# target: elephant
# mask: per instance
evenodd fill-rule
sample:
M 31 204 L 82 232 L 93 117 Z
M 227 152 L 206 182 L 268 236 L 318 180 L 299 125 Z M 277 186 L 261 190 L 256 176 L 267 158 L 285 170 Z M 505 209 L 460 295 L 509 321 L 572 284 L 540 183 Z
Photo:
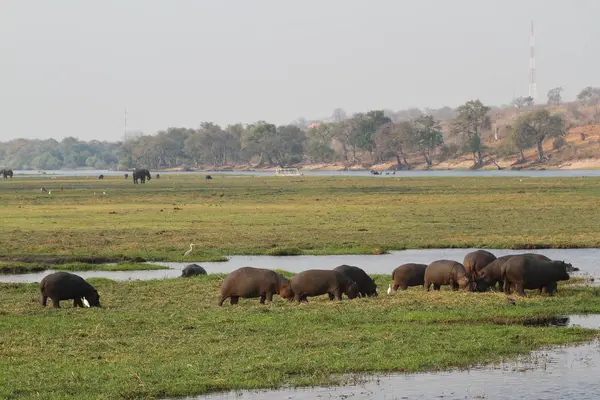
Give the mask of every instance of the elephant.
M 573 266 L 563 261 L 548 261 L 536 259 L 528 256 L 514 256 L 507 260 L 502 267 L 502 278 L 504 281 L 504 293 L 509 295 L 511 286 L 514 285 L 516 293 L 524 298 L 526 289 L 538 289 L 540 294 L 545 287 L 547 295 L 552 296 L 556 290 L 557 282 L 570 279 L 567 269 Z
M 104 179 L 104 175 L 102 174 L 100 174 L 97 179 L 99 180 L 103 180 Z
M 352 280 L 358 285 L 359 293 L 362 296 L 374 297 L 378 296 L 377 290 L 377 286 L 373 280 L 365 271 L 358 267 L 346 265 L 342 265 L 334 268 L 334 270 L 342 273 Z
M 392 291 L 405 290 L 411 286 L 420 286 L 424 285 L 424 278 L 427 265 L 423 264 L 409 263 L 398 266 L 392 273 L 392 278 L 393 282 Z
M 91 307 L 100 307 L 100 297 L 96 289 L 82 278 L 80 276 L 66 272 L 57 272 L 46 276 L 40 281 L 41 300 L 41 304 L 45 307 L 49 297 L 52 301 L 54 308 L 60 308 L 59 301 L 73 299 L 74 301 L 74 307 L 84 307 L 82 299 L 85 298 Z
M 251 267 L 242 267 L 230 273 L 224 280 L 221 285 L 219 306 L 221 306 L 226 299 L 230 297 L 230 303 L 233 305 L 238 303 L 240 297 L 245 298 L 253 298 L 260 297 L 260 304 L 264 304 L 267 299 L 270 303 L 274 294 L 278 294 L 282 297 L 290 295 L 288 290 L 289 282 L 279 274 L 271 270 Z
M 145 184 L 147 178 L 149 182 L 151 178 L 150 172 L 146 169 L 137 169 L 133 171 L 133 178 L 134 184 L 137 184 L 139 179 L 142 184 Z
M 12 180 L 13 174 L 13 170 L 9 169 L 1 169 L 0 171 L 0 175 L 2 175 L 3 179 L 11 178 Z
M 307 296 L 316 296 L 328 294 L 331 301 L 335 298 L 340 301 L 342 300 L 342 294 L 346 294 L 350 300 L 357 297 L 359 293 L 358 285 L 344 274 L 334 270 L 321 270 L 313 269 L 304 271 L 292 277 L 290 281 L 291 289 L 294 294 L 294 300 L 301 302 L 308 302 Z

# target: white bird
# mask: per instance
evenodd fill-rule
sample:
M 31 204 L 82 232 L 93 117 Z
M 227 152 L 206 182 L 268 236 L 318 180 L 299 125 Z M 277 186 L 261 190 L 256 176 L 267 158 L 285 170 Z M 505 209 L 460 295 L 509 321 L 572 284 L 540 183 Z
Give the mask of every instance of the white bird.
M 387 294 L 390 295 L 392 291 L 392 286 L 390 283 L 387 290 Z
M 104 195 L 106 195 L 106 192 L 101 193 Z
M 190 244 L 190 249 L 185 252 L 184 255 L 185 256 L 187 256 L 191 254 L 193 250 L 193 246 L 196 244 Z
M 49 190 L 48 193 L 49 196 L 51 194 L 51 190 Z
M 89 302 L 84 298 L 86 297 L 82 297 L 82 301 L 84 305 L 84 306 L 89 307 L 90 307 Z

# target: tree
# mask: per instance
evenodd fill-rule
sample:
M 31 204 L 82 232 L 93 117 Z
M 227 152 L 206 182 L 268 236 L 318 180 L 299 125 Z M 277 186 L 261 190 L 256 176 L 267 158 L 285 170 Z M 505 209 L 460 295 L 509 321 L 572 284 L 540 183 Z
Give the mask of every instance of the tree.
M 473 154 L 475 166 L 481 166 L 483 163 L 481 132 L 486 129 L 490 129 L 491 123 L 488 113 L 490 108 L 482 104 L 480 100 L 470 101 L 460 106 L 457 109 L 458 114 L 452 122 L 451 132 L 462 137 L 464 150 Z
M 337 108 L 333 111 L 332 116 L 332 121 L 338 123 L 343 121 L 347 119 L 347 115 L 345 111 L 344 110 L 340 108 Z
M 322 124 L 309 128 L 306 135 L 307 137 L 307 145 L 306 151 L 308 156 L 312 161 L 321 162 L 329 162 L 333 161 L 335 151 L 331 148 L 331 144 L 334 134 L 334 128 L 335 124 L 331 123 L 322 123 Z
M 566 134 L 564 119 L 559 114 L 552 114 L 546 109 L 540 109 L 528 113 L 519 117 L 515 126 L 518 138 L 521 142 L 521 147 L 530 143 L 534 143 L 537 148 L 539 162 L 543 162 L 543 141 L 547 138 L 560 137 Z
M 600 113 L 600 88 L 588 86 L 581 91 L 577 96 L 578 100 L 582 101 L 585 105 L 590 106 L 595 106 L 595 112 L 594 119 L 597 119 Z
M 523 97 L 525 96 L 521 96 L 516 98 L 511 102 L 511 106 L 512 105 L 518 109 L 520 109 L 524 107 L 529 107 L 533 105 L 533 98 L 529 96 Z
M 560 105 L 562 101 L 562 98 L 561 93 L 564 89 L 561 87 L 555 87 L 557 88 L 550 89 L 547 94 L 547 104 L 550 105 Z
M 414 148 L 422 154 L 429 168 L 432 166 L 432 157 L 435 149 L 443 144 L 443 134 L 439 122 L 434 119 L 431 115 L 424 115 L 414 120 L 414 133 L 415 137 L 414 144 Z
M 394 157 L 400 167 L 404 164 L 407 168 L 411 168 L 406 158 L 407 152 L 411 150 L 412 142 L 415 135 L 413 124 L 409 121 L 403 121 L 399 123 L 387 123 L 378 127 L 374 137 L 377 157 L 381 159 L 385 159 L 389 157 Z
M 526 161 L 523 151 L 526 149 L 531 147 L 535 144 L 534 135 L 532 135 L 527 124 L 520 124 L 516 123 L 518 124 L 510 127 L 508 140 L 514 145 L 519 152 L 520 157 L 519 162 L 522 163 Z

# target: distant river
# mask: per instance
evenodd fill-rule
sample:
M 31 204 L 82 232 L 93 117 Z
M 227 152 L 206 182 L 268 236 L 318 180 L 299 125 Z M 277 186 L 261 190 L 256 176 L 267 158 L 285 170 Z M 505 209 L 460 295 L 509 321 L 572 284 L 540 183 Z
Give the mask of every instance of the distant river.
M 600 170 L 524 170 L 520 171 L 514 170 L 435 170 L 403 171 L 397 171 L 393 176 L 390 171 L 389 175 L 372 175 L 368 170 L 352 171 L 312 171 L 298 170 L 306 176 L 367 176 L 375 178 L 410 177 L 584 177 L 600 177 Z M 97 176 L 101 174 L 108 176 L 121 176 L 126 173 L 131 173 L 131 171 L 123 171 L 93 170 L 47 170 L 40 172 L 33 170 L 18 170 L 14 171 L 17 177 L 20 175 L 35 176 Z M 166 172 L 160 172 L 161 175 L 201 174 L 222 175 L 235 175 L 274 176 L 274 172 L 270 171 L 186 171 Z

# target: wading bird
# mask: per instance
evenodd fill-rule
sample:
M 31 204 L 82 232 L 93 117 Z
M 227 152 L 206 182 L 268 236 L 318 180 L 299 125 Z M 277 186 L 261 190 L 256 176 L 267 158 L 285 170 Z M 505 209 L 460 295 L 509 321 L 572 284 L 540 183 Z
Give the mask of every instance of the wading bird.
M 392 291 L 392 286 L 390 283 L 387 290 L 387 294 L 390 295 Z
M 191 254 L 193 250 L 193 246 L 196 244 L 190 244 L 190 249 L 185 252 L 184 255 L 185 256 L 187 256 Z

